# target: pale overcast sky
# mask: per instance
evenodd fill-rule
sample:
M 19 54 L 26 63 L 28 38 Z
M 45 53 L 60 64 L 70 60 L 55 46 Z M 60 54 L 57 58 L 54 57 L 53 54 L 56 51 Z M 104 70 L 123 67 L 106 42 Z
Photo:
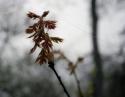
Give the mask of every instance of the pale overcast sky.
M 53 19 L 57 21 L 57 28 L 53 31 L 53 35 L 58 36 L 64 38 L 64 42 L 61 44 L 55 44 L 55 48 L 57 49 L 61 49 L 66 55 L 68 58 L 75 61 L 76 60 L 78 56 L 83 56 L 86 54 L 91 52 L 92 50 L 91 37 L 91 26 L 90 7 L 89 0 L 26 0 L 24 4 L 24 14 L 23 14 L 26 18 L 26 13 L 28 13 L 28 11 L 32 11 L 36 13 L 40 14 L 44 11 L 49 9 L 50 13 L 48 16 L 49 19 Z M 110 8 L 107 8 L 107 12 L 100 12 L 99 31 L 99 37 L 100 51 L 105 54 L 109 54 L 112 53 L 117 52 L 119 48 L 118 47 L 120 44 L 121 39 L 119 35 L 119 34 L 123 29 L 125 26 L 125 17 L 125 10 L 116 10 L 115 6 L 113 5 L 117 5 L 115 3 L 111 3 Z M 20 36 L 15 37 L 11 40 L 13 45 L 17 48 L 21 49 L 19 51 L 19 52 L 24 50 L 24 49 L 28 51 L 32 46 L 32 44 L 30 40 L 26 38 L 27 36 L 24 32 L 23 34 L 20 38 Z M 22 20 L 21 17 L 18 17 L 19 20 L 24 21 L 26 19 Z M 9 0 L 5 0 L 7 1 Z
M 63 44 L 57 45 L 56 48 L 61 48 L 62 52 L 63 50 L 68 57 L 69 55 L 69 58 L 76 59 L 76 57 L 81 56 L 82 56 L 85 54 L 90 52 L 92 47 L 91 40 L 91 23 L 90 19 L 91 19 L 89 11 L 90 6 L 88 0 L 28 0 L 28 1 L 25 7 L 26 11 L 33 11 L 39 14 L 40 14 L 45 10 L 50 10 L 50 18 L 55 19 L 58 21 L 56 30 L 55 30 L 54 34 L 64 38 L 64 40 Z M 125 26 L 125 17 L 125 10 L 120 11 L 116 11 L 114 5 L 113 8 L 109 8 L 108 12 L 102 16 L 102 14 L 100 18 L 99 27 L 99 38 L 100 48 L 101 52 L 108 53 L 117 52 L 119 43 L 121 41 L 119 37 L 119 33 Z
M 25 3 L 23 11 L 24 15 L 23 13 L 18 14 L 18 8 L 13 10 L 17 10 L 17 15 L 13 20 L 13 17 L 11 21 L 16 20 L 20 22 L 25 22 L 26 15 L 28 11 L 32 11 L 36 13 L 40 14 L 44 11 L 49 9 L 50 13 L 48 16 L 48 18 L 57 20 L 57 28 L 53 31 L 53 35 L 58 36 L 64 38 L 64 42 L 61 44 L 56 44 L 55 48 L 57 49 L 61 49 L 65 54 L 68 58 L 74 62 L 76 61 L 77 57 L 82 56 L 91 52 L 92 51 L 91 36 L 91 26 L 90 7 L 89 0 L 23 0 Z M 122 40 L 119 34 L 123 29 L 125 26 L 125 10 L 116 10 L 114 5 L 114 8 L 111 4 L 110 7 L 112 8 L 107 8 L 107 12 L 100 12 L 99 31 L 99 41 L 100 51 L 104 54 L 110 54 L 118 51 L 120 43 Z M 29 54 L 29 50 L 33 45 L 32 41 L 26 37 L 28 37 L 28 35 L 26 35 L 24 31 L 26 29 L 23 29 L 22 34 L 21 36 L 12 37 L 10 41 L 10 42 L 14 47 L 18 49 L 17 52 L 13 52 L 15 53 L 23 55 L 27 55 Z M 13 59 L 12 55 L 14 55 L 12 51 L 7 47 L 5 53 L 5 57 L 10 57 L 8 58 Z M 84 70 L 82 70 L 83 72 L 90 71 L 91 67 L 90 69 L 88 65 L 84 66 Z M 6 11 L 2 11 L 6 8 L 2 8 L 4 9 L 0 9 L 0 12 L 8 13 Z M 64 74 L 64 69 L 62 69 L 62 72 L 60 69 L 60 73 Z M 1 33 L 1 37 L 4 37 Z M 4 0 L 0 1 L 0 2 L 1 3 Z M 13 2 L 15 1 L 17 0 L 13 0 Z M 85 63 L 87 62 L 85 59 Z M 65 65 L 61 65 L 59 66 L 63 66 Z M 5 1 L 10 1 L 8 0 L 7 0 Z M 17 24 L 18 25 L 21 23 Z

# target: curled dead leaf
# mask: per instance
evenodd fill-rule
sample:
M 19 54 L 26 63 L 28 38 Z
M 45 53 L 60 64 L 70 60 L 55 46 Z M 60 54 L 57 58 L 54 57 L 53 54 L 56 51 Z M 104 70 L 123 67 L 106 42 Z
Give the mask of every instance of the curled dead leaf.
M 50 37 L 52 41 L 58 43 L 63 41 L 63 39 L 58 37 Z
M 49 11 L 44 11 L 42 17 L 46 17 L 48 15 Z
M 33 19 L 40 18 L 40 16 L 35 14 L 36 13 L 30 12 L 27 14 L 28 17 Z

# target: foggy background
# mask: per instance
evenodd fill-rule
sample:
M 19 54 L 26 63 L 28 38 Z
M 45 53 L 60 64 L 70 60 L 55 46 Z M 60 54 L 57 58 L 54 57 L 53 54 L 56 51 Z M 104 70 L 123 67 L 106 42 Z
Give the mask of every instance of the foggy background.
M 30 11 L 35 13 L 41 15 L 44 11 L 49 10 L 50 12 L 47 19 L 56 20 L 57 22 L 57 27 L 50 34 L 54 36 L 58 36 L 64 39 L 63 43 L 58 44 L 54 44 L 54 49 L 62 52 L 71 62 L 75 63 L 79 57 L 84 57 L 84 61 L 79 64 L 76 69 L 76 73 L 80 82 L 80 86 L 83 94 L 87 97 L 100 97 L 94 95 L 94 78 L 96 75 L 96 66 L 93 60 L 93 46 L 92 33 L 93 31 L 92 26 L 91 3 L 92 0 L 0 0 L 0 97 L 66 97 L 66 96 L 56 77 L 51 69 L 49 69 L 47 64 L 40 65 L 34 63 L 37 54 L 30 55 L 29 52 L 33 45 L 32 40 L 26 37 L 29 36 L 25 34 L 25 30 L 31 23 L 26 14 Z M 98 16 L 97 34 L 98 38 L 97 42 L 98 42 L 99 53 L 102 59 L 103 85 L 103 97 L 125 97 L 125 48 L 125 38 L 125 0 L 96 0 L 97 6 L 96 4 L 97 9 L 96 9 Z M 79 97 L 77 86 L 76 82 L 73 75 L 70 75 L 69 71 L 67 70 L 68 64 L 65 60 L 59 60 L 55 61 L 56 69 L 69 92 L 72 97 Z

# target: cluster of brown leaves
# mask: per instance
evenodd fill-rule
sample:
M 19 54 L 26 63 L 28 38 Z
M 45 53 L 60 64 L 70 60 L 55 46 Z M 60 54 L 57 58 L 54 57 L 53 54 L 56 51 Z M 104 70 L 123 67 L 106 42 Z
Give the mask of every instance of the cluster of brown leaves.
M 44 18 L 48 15 L 49 11 L 44 11 L 46 12 L 43 12 L 42 16 L 40 16 L 32 12 L 30 12 L 26 15 L 31 19 L 38 21 L 36 22 L 31 26 L 30 26 L 26 29 L 26 33 L 28 34 L 32 34 L 27 38 L 32 38 L 34 42 L 35 43 L 33 47 L 30 51 L 30 53 L 32 53 L 36 50 L 37 46 L 39 48 L 41 48 L 41 50 L 35 62 L 39 64 L 48 63 L 46 62 L 53 61 L 54 57 L 53 59 L 53 48 L 52 50 L 53 42 L 54 42 L 58 43 L 63 41 L 63 39 L 58 37 L 53 37 L 49 36 L 48 32 L 45 32 L 45 29 L 49 30 L 57 28 L 56 27 L 56 21 L 50 20 L 44 20 Z

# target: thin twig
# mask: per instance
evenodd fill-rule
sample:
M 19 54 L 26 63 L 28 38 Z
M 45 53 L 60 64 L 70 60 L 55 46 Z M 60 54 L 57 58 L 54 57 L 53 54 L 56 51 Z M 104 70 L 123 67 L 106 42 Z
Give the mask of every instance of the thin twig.
M 78 78 L 75 70 L 74 69 L 74 73 L 73 73 L 77 86 L 79 94 L 80 97 L 84 97 L 84 93 L 83 95 L 80 85 L 80 82 Z M 55 51 L 53 52 L 61 55 L 57 58 L 57 60 L 61 59 L 65 59 L 68 63 L 72 62 L 60 51 Z M 79 60 L 76 60 L 78 61 L 75 63 L 76 67 L 79 63 Z
M 54 62 L 49 62 L 49 64 L 48 62 L 49 66 L 54 72 L 57 78 L 60 83 L 60 84 L 62 87 L 67 96 L 67 97 L 71 97 L 65 87 L 62 81 L 55 68 L 54 67 Z
M 78 79 L 76 72 L 73 73 L 75 74 L 73 74 L 77 84 L 78 92 L 79 90 L 79 95 L 80 97 L 84 97 L 84 96 L 80 87 L 80 81 Z

